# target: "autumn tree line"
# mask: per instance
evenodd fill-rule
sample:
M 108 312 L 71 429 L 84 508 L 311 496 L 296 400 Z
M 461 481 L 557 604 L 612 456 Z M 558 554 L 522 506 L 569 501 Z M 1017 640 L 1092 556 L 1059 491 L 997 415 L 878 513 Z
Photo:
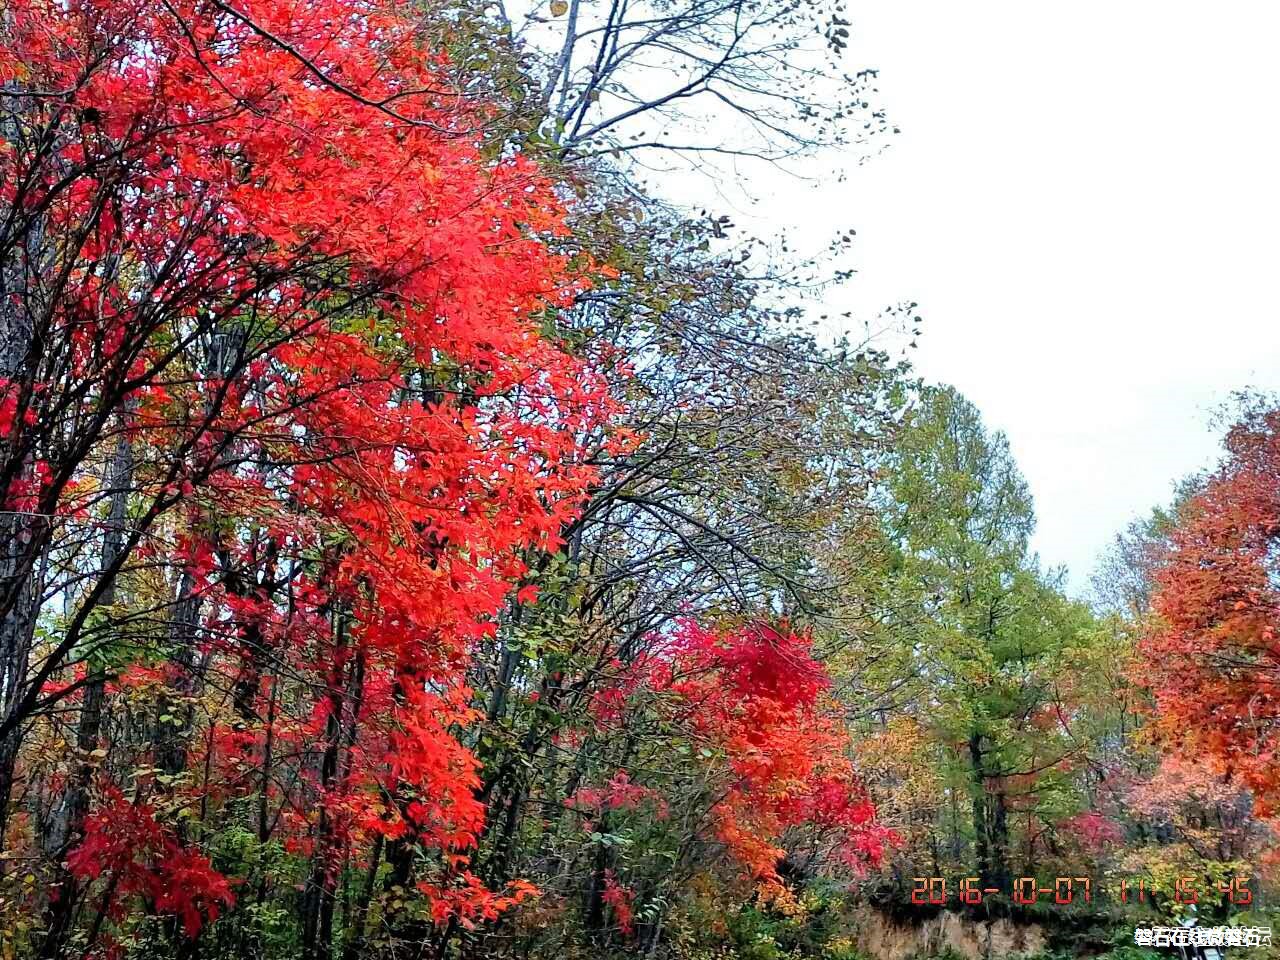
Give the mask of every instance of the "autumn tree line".
M 643 184 L 644 170 L 783 160 L 828 146 L 859 150 L 892 129 L 875 102 L 874 72 L 844 67 L 845 8 L 745 0 L 389 4 L 376 0 L 12 0 L 0 13 L 0 946 L 7 957 L 264 957 L 337 958 L 858 956 L 857 908 L 901 913 L 915 875 L 972 876 L 993 887 L 1059 870 L 1263 878 L 1275 779 L 1272 758 L 1276 416 L 1262 399 L 1245 408 L 1220 473 L 1190 481 L 1177 503 L 1119 537 L 1090 604 L 1073 600 L 1029 550 L 1033 503 L 1005 442 L 954 389 L 925 385 L 877 337 L 819 333 L 808 320 L 838 259 L 786 264 L 720 216 L 671 206 Z M 882 323 L 914 328 L 914 305 L 900 305 Z

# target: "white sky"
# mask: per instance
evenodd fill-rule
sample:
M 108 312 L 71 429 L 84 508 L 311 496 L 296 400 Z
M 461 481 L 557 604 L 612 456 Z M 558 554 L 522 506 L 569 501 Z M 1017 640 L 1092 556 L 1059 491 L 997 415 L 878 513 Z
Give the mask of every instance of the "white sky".
M 1085 587 L 1100 550 L 1128 520 L 1167 500 L 1175 480 L 1216 460 L 1218 439 L 1208 420 L 1237 388 L 1280 388 L 1280 110 L 1279 3 L 1230 0 L 1208 3 L 1099 0 L 1053 3 L 1024 0 L 851 0 L 851 64 L 879 67 L 882 102 L 901 131 L 884 154 L 850 171 L 848 181 L 814 187 L 753 168 L 751 191 L 762 199 L 739 225 L 756 232 L 787 227 L 817 247 L 838 227 L 855 226 L 858 276 L 844 295 L 865 316 L 899 300 L 916 300 L 925 322 L 915 365 L 927 379 L 953 383 L 980 407 L 989 425 L 1005 431 L 1035 496 L 1040 524 L 1034 545 L 1047 565 L 1067 564 L 1075 591 Z

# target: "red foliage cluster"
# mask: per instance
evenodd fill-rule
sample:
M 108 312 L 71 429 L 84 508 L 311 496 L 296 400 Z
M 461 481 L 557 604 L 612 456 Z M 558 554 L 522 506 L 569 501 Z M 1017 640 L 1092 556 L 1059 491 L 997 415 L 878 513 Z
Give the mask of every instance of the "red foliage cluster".
M 235 903 L 227 879 L 213 870 L 208 859 L 183 847 L 169 830 L 156 823 L 152 807 L 128 802 L 117 789 L 107 788 L 100 808 L 87 818 L 84 840 L 66 858 L 72 876 L 91 880 L 107 874 L 112 880 L 119 896 L 112 901 L 112 911 L 118 914 L 129 896 L 141 895 L 159 915 L 176 915 L 189 937 L 197 933 L 206 919 L 216 919 L 221 909 Z
M 602 901 L 611 908 L 621 931 L 625 935 L 631 934 L 634 929 L 634 917 L 632 906 L 634 899 L 634 893 L 619 883 L 613 871 L 608 869 L 605 874 Z
M 618 810 L 624 811 L 635 810 L 646 802 L 654 802 L 658 818 L 665 819 L 668 815 L 668 804 L 654 789 L 632 783 L 629 774 L 624 770 L 620 770 L 602 787 L 581 787 L 573 796 L 566 800 L 566 806 L 593 811 Z
M 1227 437 L 1228 460 L 1184 510 L 1184 519 L 1172 533 L 1170 549 L 1157 575 L 1158 589 L 1152 605 L 1159 620 L 1143 642 L 1141 677 L 1154 691 L 1161 734 L 1192 756 L 1206 756 L 1223 767 L 1226 774 L 1254 790 L 1261 809 L 1274 809 L 1280 793 L 1280 688 L 1276 687 L 1280 669 L 1280 477 L 1280 410 L 1253 415 L 1233 428 Z
M 804 636 L 760 622 L 748 624 L 730 633 L 721 633 L 685 621 L 677 632 L 671 650 L 675 669 L 681 673 L 695 675 L 704 670 L 714 671 L 719 681 L 729 685 L 727 693 L 742 698 L 762 699 L 788 707 L 812 707 L 821 691 L 830 685 L 825 668 L 813 659 L 810 640 Z
M 731 854 L 753 877 L 769 885 L 778 883 L 777 866 L 784 853 L 778 842 L 789 828 L 808 823 L 832 832 L 838 855 L 852 868 L 878 863 L 895 835 L 875 821 L 875 809 L 850 760 L 848 732 L 835 704 L 820 696 L 830 683 L 824 666 L 814 658 L 810 638 L 787 628 L 754 623 L 719 631 L 686 619 L 643 666 L 642 688 L 660 696 L 691 732 L 695 740 L 726 759 L 729 779 L 713 812 L 719 837 Z
M 1123 839 L 1123 829 L 1120 824 L 1096 810 L 1087 810 L 1066 819 L 1059 824 L 1059 829 L 1075 839 L 1087 850 L 1095 853 L 1104 850 Z

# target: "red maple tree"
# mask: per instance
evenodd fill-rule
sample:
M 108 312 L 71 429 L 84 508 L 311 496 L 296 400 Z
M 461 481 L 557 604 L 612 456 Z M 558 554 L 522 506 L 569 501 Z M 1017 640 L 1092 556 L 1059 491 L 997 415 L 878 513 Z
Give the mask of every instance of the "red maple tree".
M 1226 461 L 1186 507 L 1170 538 L 1171 546 L 1156 576 L 1155 624 L 1142 644 L 1141 680 L 1149 684 L 1155 696 L 1158 732 L 1190 756 L 1208 755 L 1230 777 L 1253 789 L 1260 808 L 1273 810 L 1280 797 L 1280 738 L 1280 642 L 1280 565 L 1280 410 L 1253 411 L 1228 432 Z
M 848 731 L 837 704 L 826 695 L 831 683 L 824 665 L 814 657 L 811 638 L 786 626 L 752 622 L 717 629 L 686 619 L 631 667 L 622 686 L 600 698 L 599 720 L 626 727 L 628 709 L 656 711 L 667 727 L 683 731 L 705 758 L 705 778 L 717 784 L 709 817 L 716 837 L 745 875 L 772 893 L 782 889 L 778 868 L 786 853 L 783 843 L 789 829 L 805 825 L 827 838 L 835 859 L 856 871 L 877 863 L 897 837 L 876 820 L 874 805 L 852 762 Z M 602 809 L 642 800 L 649 791 L 616 776 L 597 801 Z M 665 801 L 656 808 L 664 816 Z
M 304 942 L 312 949 L 330 936 L 338 866 L 389 858 L 428 899 L 433 917 L 491 915 L 528 891 L 487 892 L 465 869 L 480 820 L 475 759 L 457 734 L 474 716 L 463 678 L 470 649 L 523 576 L 529 551 L 554 551 L 593 474 L 580 455 L 582 438 L 603 426 L 613 408 L 595 368 L 546 334 L 545 319 L 589 284 L 589 264 L 569 247 L 557 185 L 520 154 L 495 155 L 485 133 L 496 112 L 450 87 L 445 57 L 424 45 L 418 23 L 389 6 L 350 0 L 281 4 L 259 0 L 81 0 L 68 4 L 18 0 L 5 6 L 0 78 L 16 107 L 0 157 L 7 300 L 23 361 L 0 372 L 0 484 L 6 510 L 25 516 L 15 570 L 0 592 L 0 613 L 10 614 L 65 523 L 93 522 L 103 494 L 92 473 L 113 444 L 126 452 L 129 522 L 61 633 L 3 704 L 0 737 L 10 738 L 63 701 L 103 694 L 106 673 L 72 669 L 122 571 L 156 565 L 172 572 L 163 669 L 145 649 L 111 675 L 153 692 L 164 721 L 129 785 L 87 766 L 66 786 L 69 848 L 50 927 L 56 942 L 86 884 L 103 881 L 108 915 L 135 901 L 195 929 L 231 898 L 231 888 L 144 797 L 162 794 L 170 811 L 195 802 L 210 816 L 245 797 L 259 798 L 258 835 L 311 855 Z M 99 743 L 99 710 L 81 710 L 80 744 Z M 204 696 L 207 723 L 197 736 L 193 698 Z M 6 801 L 15 772 L 0 769 Z

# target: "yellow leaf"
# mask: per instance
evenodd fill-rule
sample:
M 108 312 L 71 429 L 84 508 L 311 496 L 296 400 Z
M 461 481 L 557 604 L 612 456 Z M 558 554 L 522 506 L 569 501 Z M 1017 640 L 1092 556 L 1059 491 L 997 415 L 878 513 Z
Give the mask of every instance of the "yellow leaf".
M 558 17 L 562 16 L 567 12 L 569 5 L 567 0 L 553 0 L 550 4 L 550 11 L 553 17 Z

